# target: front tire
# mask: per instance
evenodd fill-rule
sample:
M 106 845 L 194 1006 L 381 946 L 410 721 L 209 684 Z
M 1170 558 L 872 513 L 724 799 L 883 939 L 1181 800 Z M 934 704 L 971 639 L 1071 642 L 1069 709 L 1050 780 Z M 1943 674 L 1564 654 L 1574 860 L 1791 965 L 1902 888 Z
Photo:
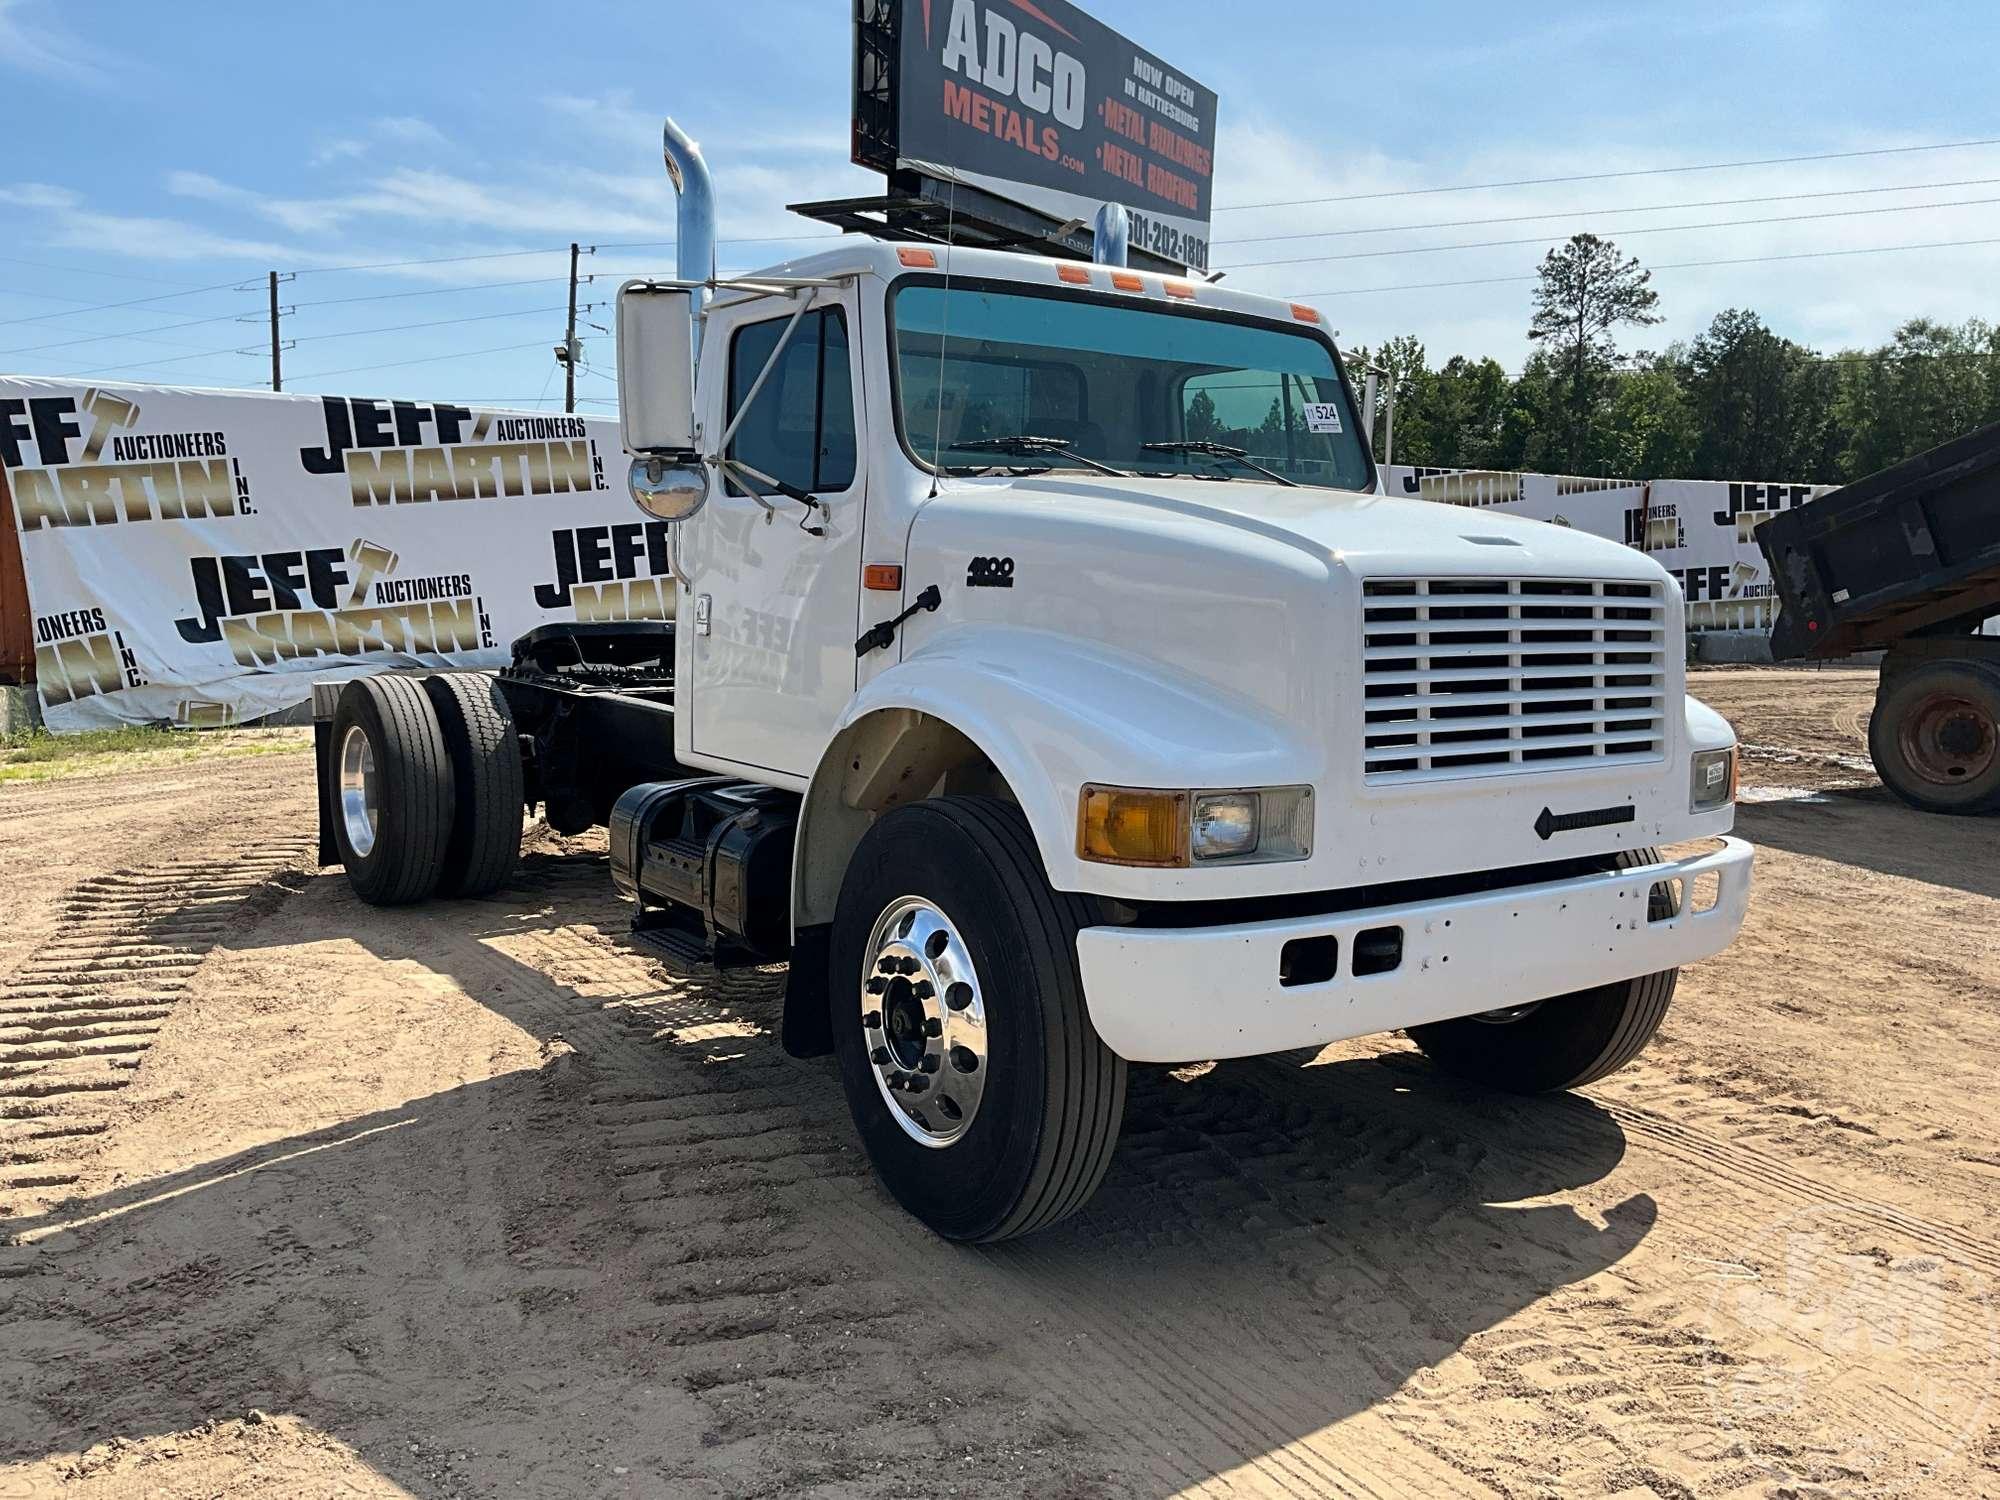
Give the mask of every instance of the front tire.
M 1083 1206 L 1101 1181 L 1122 1126 L 1127 1064 L 1100 1041 L 1089 1020 L 1077 964 L 1075 932 L 1095 918 L 1088 900 L 1051 889 L 1023 816 L 1010 804 L 987 798 L 945 797 L 890 811 L 863 836 L 844 878 L 832 932 L 830 999 L 835 1048 L 856 1129 L 888 1189 L 905 1208 L 948 1239 L 990 1242 L 1048 1227 Z
M 1469 1081 L 1508 1092 L 1534 1094 L 1570 1090 L 1598 1080 L 1636 1060 L 1662 1024 L 1677 985 L 1678 969 L 1668 969 L 1522 1006 L 1411 1027 L 1407 1034 L 1437 1067 Z M 1672 917 L 1672 898 L 1664 885 L 1656 885 L 1649 897 L 1649 918 Z M 1621 852 L 1613 868 L 1628 869 L 1658 862 L 1657 850 L 1644 849 Z

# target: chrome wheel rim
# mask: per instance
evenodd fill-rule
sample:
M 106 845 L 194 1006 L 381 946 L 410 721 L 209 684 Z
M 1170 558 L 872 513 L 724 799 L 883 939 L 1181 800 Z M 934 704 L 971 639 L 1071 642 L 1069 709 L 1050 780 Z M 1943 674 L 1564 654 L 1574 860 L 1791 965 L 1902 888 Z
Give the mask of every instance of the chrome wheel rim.
M 339 802 L 343 826 L 349 848 L 355 855 L 366 858 L 376 843 L 379 817 L 379 792 L 375 758 L 367 736 L 361 725 L 351 725 L 342 740 L 339 768 Z
M 988 1036 L 981 984 L 963 937 L 941 909 L 921 897 L 903 897 L 891 903 L 876 920 L 864 951 L 860 1001 L 863 1040 L 875 1081 L 892 1117 L 907 1136 L 925 1147 L 940 1148 L 955 1144 L 972 1125 L 983 1096 L 988 1068 Z

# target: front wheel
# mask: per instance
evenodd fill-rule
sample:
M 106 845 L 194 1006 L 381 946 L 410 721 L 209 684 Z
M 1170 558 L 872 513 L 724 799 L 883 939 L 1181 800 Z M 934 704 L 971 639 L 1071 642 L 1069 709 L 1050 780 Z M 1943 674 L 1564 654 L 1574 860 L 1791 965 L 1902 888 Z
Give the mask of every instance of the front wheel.
M 1435 1064 L 1456 1076 L 1497 1089 L 1526 1094 L 1562 1091 L 1591 1083 L 1629 1064 L 1644 1050 L 1664 1020 L 1677 984 L 1678 969 L 1668 969 L 1528 1004 L 1412 1027 L 1406 1033 Z M 1657 883 L 1649 896 L 1649 919 L 1674 916 L 1670 889 Z M 1654 849 L 1624 851 L 1613 862 L 1613 868 L 1637 868 L 1659 860 Z
M 844 877 L 832 934 L 830 999 L 835 1047 L 851 1112 L 872 1162 L 897 1201 L 943 1236 L 964 1241 L 996 1241 L 1051 1225 L 1083 1206 L 1104 1175 L 1122 1123 L 1127 1065 L 1104 1045 L 1090 1024 L 1077 966 L 1075 932 L 1093 918 L 1086 900 L 1051 889 L 1022 814 L 1010 804 L 987 798 L 945 797 L 890 811 L 865 834 Z

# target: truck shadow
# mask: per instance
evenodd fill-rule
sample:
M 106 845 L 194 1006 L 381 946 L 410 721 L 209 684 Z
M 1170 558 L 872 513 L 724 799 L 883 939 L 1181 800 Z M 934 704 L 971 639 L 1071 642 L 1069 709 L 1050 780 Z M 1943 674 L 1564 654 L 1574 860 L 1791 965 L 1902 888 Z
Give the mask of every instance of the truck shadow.
M 625 909 L 605 893 L 599 858 L 531 859 L 519 884 L 495 899 L 381 914 L 360 909 L 337 874 L 317 877 L 230 946 L 284 949 L 365 935 L 373 958 L 428 968 L 544 1042 L 547 1061 L 7 1222 L 17 1246 L 0 1254 L 0 1313 L 13 1330 L 0 1361 L 0 1461 L 29 1463 L 111 1437 L 175 1433 L 260 1407 L 333 1435 L 409 1494 L 755 1494 L 879 1480 L 884 1464 L 906 1465 L 909 1428 L 1012 1493 L 1158 1494 L 1252 1463 L 1317 1491 L 1331 1461 L 1300 1441 L 1397 1396 L 1409 1421 L 1512 1357 L 1499 1330 L 1518 1312 L 1621 1261 L 1653 1227 L 1656 1206 L 1639 1194 L 1590 1219 L 1560 1197 L 1610 1175 L 1626 1149 L 1618 1122 L 1585 1098 L 1504 1103 L 1441 1081 L 1407 1051 L 1313 1065 L 1297 1056 L 1187 1070 L 1134 1069 L 1126 1137 L 1102 1190 L 1083 1214 L 1036 1238 L 980 1250 L 938 1242 L 889 1202 L 863 1161 L 831 1062 L 787 1059 L 776 1044 L 778 975 L 715 976 L 639 959 L 623 946 Z
M 1882 786 L 1826 791 L 1822 800 L 1739 804 L 1736 831 L 1753 843 L 1991 898 L 2000 898 L 2000 818 L 1947 816 L 1921 812 L 1902 803 Z

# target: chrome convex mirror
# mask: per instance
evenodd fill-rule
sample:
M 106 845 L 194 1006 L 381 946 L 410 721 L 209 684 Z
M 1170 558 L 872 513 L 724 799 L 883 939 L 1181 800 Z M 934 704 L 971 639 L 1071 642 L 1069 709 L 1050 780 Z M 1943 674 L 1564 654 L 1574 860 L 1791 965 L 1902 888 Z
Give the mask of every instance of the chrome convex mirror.
M 660 521 L 677 522 L 686 520 L 697 512 L 706 501 L 708 488 L 705 470 L 698 462 L 680 462 L 658 457 L 633 459 L 628 474 L 628 485 L 635 504 L 648 516 Z

